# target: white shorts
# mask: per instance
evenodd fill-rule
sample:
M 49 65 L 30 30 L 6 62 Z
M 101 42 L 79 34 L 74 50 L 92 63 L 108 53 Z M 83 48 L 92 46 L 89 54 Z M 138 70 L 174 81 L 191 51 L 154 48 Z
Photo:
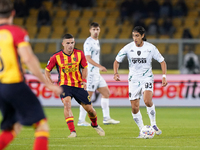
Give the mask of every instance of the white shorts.
M 101 87 L 106 87 L 107 85 L 107 84 L 103 77 L 99 74 L 88 74 L 87 81 L 87 91 L 93 91 L 93 92 L 97 89 Z
M 139 99 L 141 98 L 144 91 L 148 90 L 153 92 L 153 82 L 152 78 L 150 78 L 140 81 L 135 81 L 133 80 L 129 81 L 129 100 L 134 100 Z

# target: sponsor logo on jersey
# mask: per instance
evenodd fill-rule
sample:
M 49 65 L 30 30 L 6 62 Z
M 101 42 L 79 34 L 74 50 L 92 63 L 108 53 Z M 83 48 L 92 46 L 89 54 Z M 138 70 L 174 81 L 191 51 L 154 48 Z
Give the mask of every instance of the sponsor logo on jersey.
M 134 50 L 130 50 L 130 52 L 134 52 Z
M 73 60 L 76 61 L 76 57 L 74 57 Z
M 132 60 L 133 64 L 138 63 L 146 63 L 147 62 L 146 58 L 132 58 Z

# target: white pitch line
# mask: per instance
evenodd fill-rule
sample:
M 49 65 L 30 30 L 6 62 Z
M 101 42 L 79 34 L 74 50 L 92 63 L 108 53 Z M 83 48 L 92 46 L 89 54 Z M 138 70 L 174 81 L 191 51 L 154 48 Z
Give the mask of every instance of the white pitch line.
M 132 145 L 128 146 L 122 145 L 95 145 L 97 147 L 104 147 L 117 148 L 121 148 L 119 147 L 124 148 L 132 148 L 136 147 L 145 148 L 155 148 L 153 147 L 157 148 L 159 147 L 160 148 L 199 148 L 196 146 L 136 146 Z M 94 147 L 94 145 L 73 145 L 69 144 L 70 145 L 65 144 L 64 146 L 64 144 L 60 145 L 55 145 L 49 144 L 49 147 L 64 147 L 68 146 L 73 147 Z M 25 146 L 29 145 L 32 146 L 32 144 L 11 144 L 9 145 L 18 146 Z

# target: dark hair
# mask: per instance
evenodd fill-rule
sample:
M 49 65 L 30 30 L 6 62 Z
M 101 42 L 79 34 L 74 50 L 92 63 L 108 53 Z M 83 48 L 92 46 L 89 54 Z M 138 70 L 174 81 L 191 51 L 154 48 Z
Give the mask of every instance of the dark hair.
M 0 18 L 9 18 L 11 14 L 11 13 L 14 9 L 13 4 L 10 0 L 0 0 Z
M 65 34 L 63 37 L 63 39 L 69 39 L 74 38 L 72 34 Z
M 95 27 L 100 27 L 100 25 L 98 23 L 94 22 L 93 22 L 90 24 L 90 28 Z
M 145 29 L 141 26 L 136 26 L 133 30 L 133 32 L 137 32 L 141 34 L 139 35 L 143 35 L 144 33 L 144 37 L 141 39 L 144 41 L 148 40 L 146 38 L 146 33 Z

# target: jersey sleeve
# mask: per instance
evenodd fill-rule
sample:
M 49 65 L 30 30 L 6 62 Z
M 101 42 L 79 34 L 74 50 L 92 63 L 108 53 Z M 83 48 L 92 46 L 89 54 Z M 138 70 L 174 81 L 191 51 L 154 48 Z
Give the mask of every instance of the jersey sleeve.
M 14 40 L 14 42 L 15 46 L 19 48 L 20 47 L 26 46 L 29 45 L 29 37 L 27 32 L 25 32 L 27 31 L 19 27 L 15 27 L 15 32 L 13 32 Z
M 55 55 L 53 55 L 48 62 L 46 68 L 44 68 L 48 71 L 51 71 L 57 63 Z
M 120 63 L 123 61 L 123 60 L 127 55 L 126 47 L 123 47 L 119 52 L 116 57 L 116 61 Z
M 164 57 L 163 57 L 155 46 L 154 45 L 154 49 L 153 58 L 159 62 L 160 64 L 163 60 L 164 62 Z
M 88 66 L 87 61 L 83 52 L 81 50 L 81 62 L 80 63 L 83 68 L 86 68 Z
M 86 57 L 86 55 L 91 55 L 92 46 L 90 42 L 87 40 L 86 40 L 83 46 L 84 52 Z

